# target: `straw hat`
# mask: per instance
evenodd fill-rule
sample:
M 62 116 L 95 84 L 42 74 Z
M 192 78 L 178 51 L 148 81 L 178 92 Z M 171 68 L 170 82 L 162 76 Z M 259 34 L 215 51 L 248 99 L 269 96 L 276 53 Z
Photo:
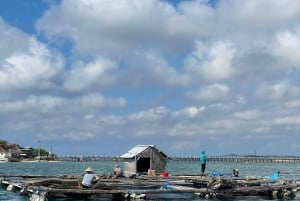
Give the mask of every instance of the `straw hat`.
M 91 167 L 87 167 L 89 168 L 85 169 L 86 172 L 93 172 L 93 169 Z

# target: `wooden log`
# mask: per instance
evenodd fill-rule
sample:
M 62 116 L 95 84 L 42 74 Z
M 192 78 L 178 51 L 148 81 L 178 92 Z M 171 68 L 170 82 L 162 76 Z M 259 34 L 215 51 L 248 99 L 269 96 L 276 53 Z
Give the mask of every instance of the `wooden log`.
M 272 184 L 267 180 L 259 178 L 252 178 L 216 177 L 194 177 L 181 175 L 164 179 L 157 177 L 148 177 L 129 179 L 130 178 L 110 179 L 103 179 L 92 189 L 83 189 L 78 187 L 76 178 L 70 177 L 55 177 L 43 178 L 39 177 L 35 178 L 25 178 L 18 180 L 26 184 L 28 193 L 43 192 L 51 198 L 67 197 L 71 198 L 81 196 L 79 197 L 99 196 L 101 197 L 106 195 L 119 196 L 123 197 L 129 194 L 163 194 L 172 193 L 176 194 L 181 193 L 190 193 L 197 194 L 204 197 L 209 196 L 261 196 L 275 196 L 282 199 L 285 196 L 294 196 L 294 192 L 298 190 L 300 183 L 293 181 L 280 181 L 282 183 Z M 207 184 L 205 187 L 201 186 L 194 186 L 195 181 L 201 182 Z M 170 185 L 170 188 L 163 188 L 165 185 Z M 7 184 L 11 184 L 9 180 L 7 180 Z
M 63 193 L 82 194 L 123 194 L 130 193 L 128 194 L 135 193 L 152 194 L 171 193 L 186 193 L 205 192 L 212 192 L 211 190 L 207 189 L 194 189 L 190 188 L 174 189 L 133 189 L 129 190 L 123 189 L 105 190 L 101 189 L 61 189 L 45 187 L 38 187 L 39 191 L 44 191 L 50 193 Z

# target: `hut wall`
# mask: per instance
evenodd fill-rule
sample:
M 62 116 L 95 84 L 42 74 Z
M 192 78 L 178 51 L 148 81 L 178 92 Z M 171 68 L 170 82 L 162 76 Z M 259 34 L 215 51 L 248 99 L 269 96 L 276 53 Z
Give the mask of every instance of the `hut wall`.
M 129 177 L 135 174 L 136 174 L 136 164 L 133 158 L 133 161 L 125 161 L 124 164 L 124 170 L 123 172 L 124 176 Z
M 167 159 L 164 157 L 158 152 L 153 152 L 151 163 L 151 169 L 153 169 L 159 174 L 165 171 L 166 167 Z
M 166 167 L 167 159 L 159 152 L 157 150 L 150 147 L 143 152 L 138 155 L 139 158 L 149 158 L 150 160 L 149 168 L 155 170 L 157 174 L 164 172 Z

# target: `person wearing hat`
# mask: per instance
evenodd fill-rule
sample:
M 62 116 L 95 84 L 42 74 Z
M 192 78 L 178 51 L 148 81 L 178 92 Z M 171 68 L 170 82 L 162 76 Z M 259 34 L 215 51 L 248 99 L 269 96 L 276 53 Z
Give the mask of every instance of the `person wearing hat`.
M 99 181 L 99 177 L 96 175 L 91 167 L 87 167 L 89 168 L 85 169 L 85 173 L 82 180 L 82 187 L 85 188 L 89 188 L 93 187 L 93 185 Z

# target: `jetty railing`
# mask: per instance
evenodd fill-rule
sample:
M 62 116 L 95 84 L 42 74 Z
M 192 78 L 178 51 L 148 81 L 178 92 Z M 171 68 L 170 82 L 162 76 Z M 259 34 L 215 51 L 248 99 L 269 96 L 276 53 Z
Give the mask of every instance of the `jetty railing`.
M 300 163 L 300 157 L 298 156 L 209 156 L 208 159 L 208 161 L 213 162 L 218 162 L 237 163 Z M 172 157 L 172 160 L 175 161 L 199 161 L 199 157 L 192 156 L 190 157 Z
M 254 155 L 236 156 L 232 156 L 228 155 L 230 156 L 208 156 L 208 162 L 216 162 L 237 163 L 300 163 L 300 156 L 258 156 Z M 90 162 L 111 161 L 122 162 L 123 160 L 124 159 L 119 156 L 60 156 L 59 155 L 58 160 L 62 161 L 79 162 Z M 198 156 L 172 156 L 174 157 L 169 157 L 169 160 L 174 161 L 179 161 L 196 162 L 200 161 Z

